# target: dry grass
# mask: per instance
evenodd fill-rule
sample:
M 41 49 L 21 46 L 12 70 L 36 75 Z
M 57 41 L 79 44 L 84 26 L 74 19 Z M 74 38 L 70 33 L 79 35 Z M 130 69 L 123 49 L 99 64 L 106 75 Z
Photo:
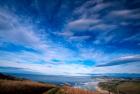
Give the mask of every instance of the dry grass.
M 56 88 L 55 88 L 45 93 L 42 94 L 98 94 L 100 93 L 90 91 L 84 90 L 77 88 L 75 88 L 67 86 L 62 86 L 64 87 Z
M 0 94 L 42 94 L 44 92 L 49 90 L 50 89 L 54 88 L 56 86 L 52 85 L 46 84 L 35 82 L 30 81 L 26 80 L 24 81 L 20 81 L 6 80 L 0 80 Z
M 111 80 L 113 81 L 105 82 L 101 82 L 99 83 L 99 87 L 105 90 L 112 92 L 114 94 L 140 94 L 140 81 L 138 80 L 128 80 L 124 81 L 116 80 Z
M 66 93 L 67 94 L 97 94 L 97 93 L 90 91 L 84 90 L 77 88 L 70 87 L 64 86 L 63 89 Z
M 98 94 L 100 93 L 90 91 L 84 90 L 77 88 L 75 88 L 67 86 L 60 87 L 58 86 L 47 84 L 35 82 L 30 81 L 26 80 L 21 81 L 11 80 L 0 80 L 0 94 Z
M 138 82 L 125 82 L 121 84 L 118 86 L 119 91 L 126 94 L 140 94 L 140 83 Z
M 24 79 L 16 78 L 14 77 L 1 74 L 0 75 L 0 94 L 98 94 L 100 93 L 90 92 L 92 91 L 83 90 L 78 88 L 74 88 L 69 86 L 62 86 L 62 87 L 49 84 L 37 82 L 32 82 L 34 81 Z

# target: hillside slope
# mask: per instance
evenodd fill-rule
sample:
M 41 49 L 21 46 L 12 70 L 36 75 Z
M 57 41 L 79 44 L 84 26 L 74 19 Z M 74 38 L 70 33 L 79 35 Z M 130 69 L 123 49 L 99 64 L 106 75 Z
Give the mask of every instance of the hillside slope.
M 5 75 L 4 74 L 0 74 L 0 94 L 97 94 L 97 93 L 89 91 L 83 90 L 76 88 L 75 88 L 68 86 L 60 86 L 62 87 L 54 85 L 45 83 L 36 82 L 30 81 L 32 80 L 27 80 L 14 77 Z

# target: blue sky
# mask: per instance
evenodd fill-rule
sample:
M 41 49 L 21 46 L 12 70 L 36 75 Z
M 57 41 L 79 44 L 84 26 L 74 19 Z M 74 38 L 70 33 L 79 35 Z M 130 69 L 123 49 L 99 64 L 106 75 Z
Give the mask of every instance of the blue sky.
M 19 72 L 23 73 L 25 72 L 46 74 L 53 75 L 74 75 L 74 76 L 91 74 L 98 73 L 140 73 L 140 13 L 140 0 L 0 0 L 0 70 L 3 72 Z

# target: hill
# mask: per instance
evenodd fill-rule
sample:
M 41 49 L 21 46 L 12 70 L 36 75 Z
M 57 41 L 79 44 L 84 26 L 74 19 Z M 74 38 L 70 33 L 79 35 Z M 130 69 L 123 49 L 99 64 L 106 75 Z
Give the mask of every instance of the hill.
M 100 85 L 98 86 L 105 90 L 112 92 L 114 94 L 140 94 L 140 81 L 138 80 L 122 80 L 116 79 L 118 80 L 110 80 L 105 82 L 101 82 L 97 85 Z
M 18 78 L 8 75 L 5 75 L 1 73 L 0 74 L 0 79 L 4 79 L 7 80 L 5 79 L 10 80 L 24 80 L 26 79 Z
M 97 94 L 97 93 L 89 91 L 78 89 L 80 88 L 75 88 L 68 86 L 58 86 L 50 84 L 37 82 L 30 81 L 32 80 L 22 79 L 18 78 L 7 75 L 1 74 L 0 72 L 0 94 Z

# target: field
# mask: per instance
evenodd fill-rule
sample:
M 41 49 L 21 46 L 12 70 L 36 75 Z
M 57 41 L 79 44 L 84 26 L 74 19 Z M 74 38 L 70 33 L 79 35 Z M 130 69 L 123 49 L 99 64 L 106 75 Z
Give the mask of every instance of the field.
M 140 82 L 125 82 L 119 85 L 118 86 L 119 91 L 125 94 L 140 94 Z
M 101 82 L 99 83 L 99 87 L 103 89 L 113 93 L 114 94 L 140 94 L 140 81 L 136 80 L 125 80 L 127 81 L 123 80 L 124 81 L 118 80 L 111 80 L 113 81 Z

